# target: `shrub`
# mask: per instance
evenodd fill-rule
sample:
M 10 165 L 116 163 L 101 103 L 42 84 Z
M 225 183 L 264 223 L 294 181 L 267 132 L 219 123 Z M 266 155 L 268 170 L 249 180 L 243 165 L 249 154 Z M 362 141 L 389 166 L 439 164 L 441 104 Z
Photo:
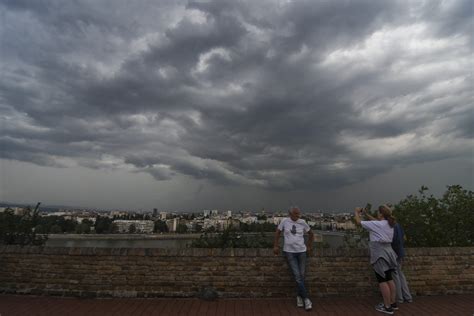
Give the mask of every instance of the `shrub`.
M 403 227 L 405 231 L 406 241 L 406 246 L 419 247 L 438 247 L 461 246 L 474 246 L 474 196 L 472 191 L 465 190 L 459 185 L 448 186 L 442 198 L 437 199 L 432 195 L 427 194 L 428 188 L 424 186 L 420 189 L 417 195 L 410 195 L 395 206 L 394 213 L 398 221 Z

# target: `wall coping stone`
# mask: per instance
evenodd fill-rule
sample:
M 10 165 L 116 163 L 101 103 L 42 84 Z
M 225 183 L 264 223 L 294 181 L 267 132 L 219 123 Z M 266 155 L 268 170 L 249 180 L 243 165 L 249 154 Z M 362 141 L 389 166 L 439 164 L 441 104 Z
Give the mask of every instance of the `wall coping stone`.
M 0 254 L 29 254 L 52 255 L 91 256 L 130 256 L 175 257 L 180 256 L 203 257 L 274 257 L 273 250 L 269 248 L 228 248 L 224 249 L 218 248 L 186 248 L 178 249 L 156 248 L 105 248 L 83 247 L 48 247 L 36 246 L 0 245 Z M 406 255 L 411 257 L 414 256 L 421 256 L 474 255 L 474 247 L 428 247 L 424 248 L 406 248 Z M 342 256 L 357 257 L 368 257 L 368 249 L 354 249 L 344 248 L 338 249 L 324 248 L 314 250 L 316 257 L 338 257 Z

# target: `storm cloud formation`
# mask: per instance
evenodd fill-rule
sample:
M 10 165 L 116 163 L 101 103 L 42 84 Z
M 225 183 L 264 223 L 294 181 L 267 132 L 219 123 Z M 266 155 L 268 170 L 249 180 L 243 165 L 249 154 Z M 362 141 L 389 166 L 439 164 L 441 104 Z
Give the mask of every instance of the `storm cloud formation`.
M 63 168 L 78 166 L 96 169 L 118 169 L 148 174 L 161 182 L 181 176 L 210 181 L 217 185 L 249 186 L 274 191 L 337 188 L 359 182 L 398 167 L 450 158 L 472 158 L 474 116 L 472 112 L 473 91 L 472 78 L 472 3 L 468 1 L 204 1 L 41 1 L 1 0 L 0 154 L 3 159 Z

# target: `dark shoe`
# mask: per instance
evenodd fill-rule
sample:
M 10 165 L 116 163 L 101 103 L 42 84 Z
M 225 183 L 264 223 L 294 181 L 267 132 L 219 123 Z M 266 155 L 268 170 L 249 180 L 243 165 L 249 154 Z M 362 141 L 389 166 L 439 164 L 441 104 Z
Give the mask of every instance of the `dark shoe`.
M 394 310 L 399 310 L 398 304 L 397 303 L 393 303 L 392 305 L 391 303 L 391 308 Z
M 395 314 L 392 307 L 385 307 L 383 303 L 378 304 L 380 305 L 375 306 L 375 308 L 377 311 L 391 315 Z

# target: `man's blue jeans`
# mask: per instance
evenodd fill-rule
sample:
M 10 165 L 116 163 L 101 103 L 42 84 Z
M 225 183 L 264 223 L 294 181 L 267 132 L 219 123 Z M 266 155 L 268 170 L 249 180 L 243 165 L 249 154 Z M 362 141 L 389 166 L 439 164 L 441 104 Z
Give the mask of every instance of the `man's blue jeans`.
M 295 280 L 297 284 L 297 289 L 298 295 L 302 297 L 303 299 L 308 298 L 307 291 L 304 284 L 306 263 L 306 252 L 294 253 L 288 252 L 284 252 L 288 262 L 289 266 L 292 271 Z

